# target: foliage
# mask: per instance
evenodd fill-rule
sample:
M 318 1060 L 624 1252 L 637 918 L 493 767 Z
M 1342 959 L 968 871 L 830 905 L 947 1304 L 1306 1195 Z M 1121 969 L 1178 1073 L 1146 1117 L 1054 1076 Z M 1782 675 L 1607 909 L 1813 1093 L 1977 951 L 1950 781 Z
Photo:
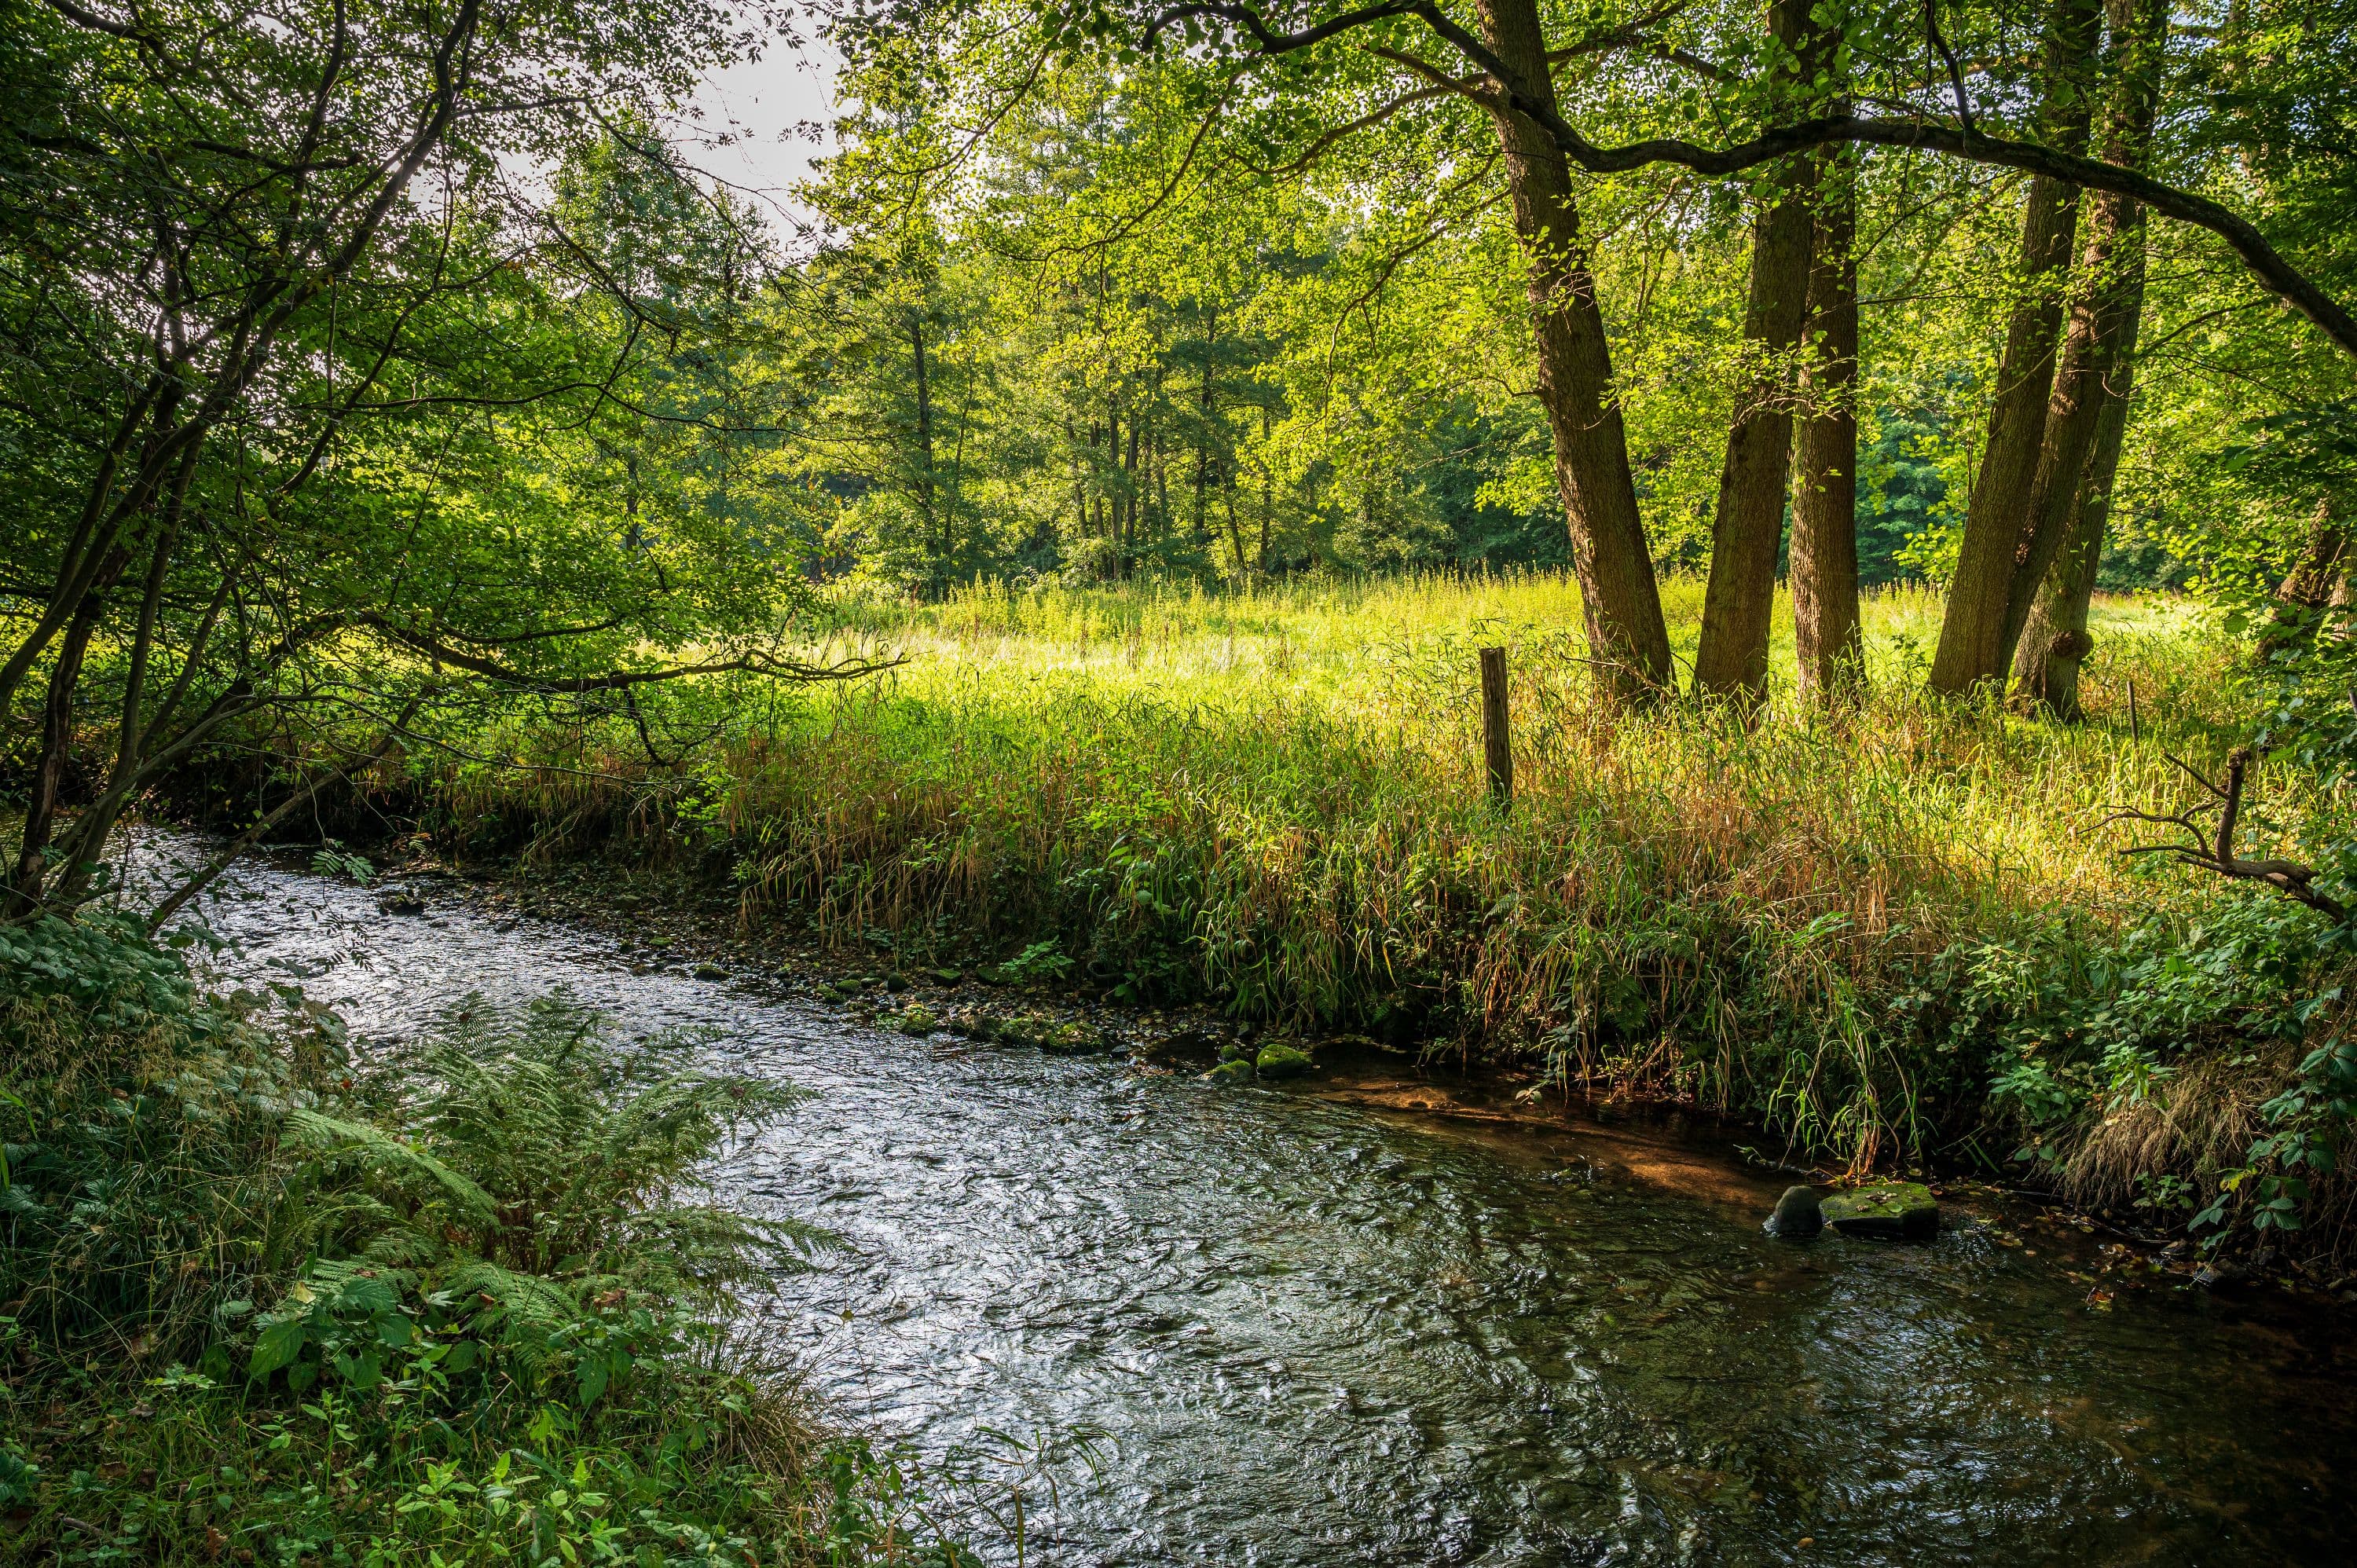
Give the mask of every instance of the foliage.
M 636 763 L 628 730 L 513 725 L 462 742 L 530 757 L 548 772 L 419 772 L 404 788 L 448 854 L 640 857 L 726 878 L 754 929 L 791 922 L 849 947 L 888 940 L 904 963 L 953 959 L 1025 983 L 1085 987 L 1150 1004 L 1190 999 L 1291 1027 L 1367 1030 L 1428 1051 L 1523 1058 L 1587 1094 L 1667 1094 L 1768 1122 L 1801 1150 L 1861 1163 L 1954 1160 L 2130 1200 L 2139 1177 L 2196 1180 L 2205 1203 L 2265 1130 L 2257 1107 L 2291 1083 L 2306 1042 L 2338 1018 L 2332 950 L 2312 913 L 2117 855 L 2131 832 L 2105 821 L 2121 804 L 2170 805 L 2190 783 L 2169 757 L 2214 757 L 2239 737 L 2248 689 L 2213 618 L 2179 602 L 2103 600 L 2083 727 L 1924 703 L 1896 679 L 1921 658 L 1936 601 L 1918 588 L 1870 598 L 1867 644 L 1876 693 L 1855 720 L 1802 723 L 1783 707 L 1755 728 L 1684 709 L 1638 721 L 1591 707 L 1560 574 L 1311 581 L 1214 596 L 1162 589 L 972 588 L 934 606 L 847 598 L 837 608 L 845 639 L 887 639 L 920 656 L 873 690 L 753 712 L 722 688 L 677 693 L 741 725 L 698 762 L 692 824 L 664 825 L 678 782 Z M 2182 1081 L 2252 1117 L 2230 1149 L 2194 1137 L 2081 1161 L 2115 1109 L 2168 1103 Z M 1509 648 L 1518 799 L 1503 819 L 1483 803 L 1472 650 Z M 2330 820 L 2309 768 L 2288 757 L 2266 768 L 2251 832 L 2288 836 Z M 1672 585 L 1679 637 L 1692 637 L 1695 585 Z M 2232 1096 L 2204 1073 L 2240 1061 Z
M 0 1195 L 5 1344 L 16 1359 L 1 1464 L 6 1550 L 75 1563 L 156 1554 L 167 1561 L 529 1562 L 703 1563 L 717 1552 L 786 1562 L 963 1562 L 934 1537 L 901 1457 L 821 1431 L 781 1369 L 761 1365 L 725 1328 L 736 1288 L 798 1261 L 826 1237 L 793 1221 L 754 1219 L 689 1200 L 716 1145 L 785 1112 L 795 1097 L 776 1085 L 677 1072 L 649 1049 L 621 1051 L 597 1017 L 556 997 L 511 1018 L 472 1004 L 413 1049 L 367 1068 L 351 1060 L 330 1017 L 290 997 L 276 1011 L 202 997 L 170 959 L 105 921 L 29 927 L 0 964 L 9 1037 L 36 1047 L 8 1061 L 11 1179 Z M 132 1013 L 118 999 L 150 992 L 164 975 L 172 1008 Z

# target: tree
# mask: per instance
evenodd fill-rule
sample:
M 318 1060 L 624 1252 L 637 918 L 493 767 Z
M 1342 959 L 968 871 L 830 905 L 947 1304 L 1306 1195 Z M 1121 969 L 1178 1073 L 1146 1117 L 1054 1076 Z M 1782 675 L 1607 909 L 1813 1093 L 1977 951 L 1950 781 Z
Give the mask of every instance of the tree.
M 1749 369 L 1727 440 L 1714 519 L 1713 547 L 1694 678 L 1695 693 L 1730 697 L 1753 707 L 1766 698 L 1770 624 L 1785 512 L 1794 392 L 1792 352 L 1803 329 L 1811 293 L 1813 219 L 1804 187 L 1811 160 L 1798 154 L 1777 167 L 1762 195 L 1754 233 L 1744 341 Z M 1804 0 L 1778 0 L 1772 10 L 1774 48 L 1765 73 L 1787 91 L 1804 74 L 1814 77 L 1825 53 Z
M 633 133 L 733 48 L 719 13 L 692 1 L 534 5 L 489 22 L 477 0 L 423 9 L 296 0 L 253 8 L 186 0 L 115 17 L 61 3 L 14 16 L 5 229 L 0 229 L 0 416 L 29 477 L 8 492 L 13 544 L 4 605 L 16 628 L 0 677 L 0 715 L 15 725 L 20 689 L 38 683 L 25 816 L 6 897 L 6 918 L 71 908 L 88 897 L 112 826 L 140 792 L 210 745 L 307 714 L 350 713 L 408 738 L 419 705 L 468 688 L 626 703 L 637 689 L 694 671 L 794 669 L 773 636 L 778 552 L 744 527 L 761 493 L 727 348 L 756 281 L 745 236 L 722 206 L 683 244 L 680 220 L 680 172 Z M 76 812 L 69 794 L 80 739 L 96 714 L 112 718 L 113 754 Z M 510 166 L 533 158 L 559 174 L 554 199 Z M 704 642 L 692 663 L 665 664 L 662 649 Z
M 1986 448 L 1974 489 L 1929 682 L 1934 690 L 1954 694 L 2001 678 L 2019 621 L 2013 611 L 2018 550 L 2029 525 L 2040 455 L 2044 445 L 2064 290 L 2076 233 L 2081 188 L 2070 181 L 2040 173 L 2030 180 L 2023 207 L 2017 298 L 1998 369 Z M 2048 144 L 2075 155 L 2084 146 L 2090 124 L 2093 66 L 2102 14 L 2098 0 L 2052 0 L 2046 21 L 2040 132 Z
M 2036 467 L 2017 531 L 2000 636 L 2000 681 L 2018 664 L 2026 694 L 2067 716 L 2077 713 L 2076 673 L 2087 650 L 2086 618 L 2125 422 L 2145 284 L 2144 219 L 2140 205 L 2114 192 L 2096 193 Z M 2125 166 L 2140 166 L 2148 150 L 2169 25 L 2167 0 L 2110 0 L 2107 10 L 2112 42 L 2106 72 L 2114 85 L 2105 111 L 2105 156 Z
M 1858 158 L 1850 149 L 1835 147 L 1816 154 L 1811 205 L 1811 252 L 1795 458 L 1790 571 L 1799 686 L 1804 699 L 1829 708 L 1864 683 L 1857 521 L 1859 307 L 1856 248 Z M 1841 73 L 1837 49 L 1846 29 L 1846 6 L 1821 32 L 1809 65 L 1837 89 Z

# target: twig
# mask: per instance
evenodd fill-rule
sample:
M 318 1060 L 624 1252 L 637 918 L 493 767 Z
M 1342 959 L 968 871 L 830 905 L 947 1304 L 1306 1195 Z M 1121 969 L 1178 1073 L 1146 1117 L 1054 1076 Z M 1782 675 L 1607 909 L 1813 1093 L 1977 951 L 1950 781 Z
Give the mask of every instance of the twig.
M 2224 784 L 2215 782 L 2171 753 L 2163 755 L 2217 799 L 2200 802 L 2177 814 L 2155 813 L 2124 807 L 2105 819 L 2105 823 L 2136 821 L 2176 828 L 2188 835 L 2190 843 L 2133 845 L 2122 853 L 2129 854 L 2168 854 L 2186 864 L 2229 878 L 2258 881 L 2339 922 L 2348 919 L 2348 909 L 2338 900 L 2314 888 L 2315 868 L 2276 858 L 2245 859 L 2236 854 L 2234 846 L 2252 750 L 2238 746 L 2229 757 Z M 2204 824 L 2203 817 L 2213 810 L 2219 814 L 2214 829 Z

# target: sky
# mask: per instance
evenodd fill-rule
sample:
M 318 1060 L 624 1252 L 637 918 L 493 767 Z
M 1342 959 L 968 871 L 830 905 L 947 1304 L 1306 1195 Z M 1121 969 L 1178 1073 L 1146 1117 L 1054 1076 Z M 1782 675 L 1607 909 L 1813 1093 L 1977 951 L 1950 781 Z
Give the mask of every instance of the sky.
M 836 56 L 823 44 L 804 37 L 796 48 L 774 38 L 765 46 L 761 59 L 708 74 L 692 104 L 698 113 L 677 127 L 678 143 L 701 170 L 726 182 L 769 212 L 784 231 L 807 214 L 791 197 L 791 187 L 809 174 L 811 160 L 827 150 L 803 129 L 811 123 L 830 123 Z

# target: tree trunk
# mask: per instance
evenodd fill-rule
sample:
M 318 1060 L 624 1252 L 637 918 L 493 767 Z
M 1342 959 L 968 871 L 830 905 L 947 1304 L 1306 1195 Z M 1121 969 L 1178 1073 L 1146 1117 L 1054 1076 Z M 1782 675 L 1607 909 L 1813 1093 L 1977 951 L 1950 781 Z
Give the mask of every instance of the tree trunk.
M 1274 509 L 1273 475 L 1265 456 L 1261 466 L 1262 489 L 1262 507 L 1256 567 L 1265 577 L 1270 570 Z M 1261 407 L 1265 454 L 1271 439 L 1273 427 L 1271 410 L 1265 404 Z
M 1820 156 L 1813 240 L 1807 350 L 1803 359 L 1803 409 L 1797 444 L 1797 479 L 1793 495 L 1790 572 L 1800 691 L 1803 700 L 1828 709 L 1856 696 L 1865 684 L 1856 528 L 1857 428 L 1856 404 L 1859 324 L 1855 250 L 1857 156 L 1843 149 Z
M 2116 394 L 2107 399 L 2078 498 L 2072 528 L 2027 619 L 2015 656 L 2018 697 L 2068 723 L 2081 718 L 2078 677 L 2093 643 L 2088 630 L 2090 605 L 2100 560 L 2128 411 L 2130 365 L 2122 368 Z
M 2109 405 L 2125 397 L 2140 319 L 2145 277 L 2145 217 L 2140 204 L 2114 193 L 2099 192 L 2093 198 L 2077 290 L 2046 422 L 2046 432 L 2009 582 L 2000 678 L 2008 674 L 2034 601 L 2074 523 L 2093 450 Z M 2114 87 L 2104 115 L 2104 152 L 2109 161 L 2141 167 L 2148 150 L 2168 22 L 2167 0 L 2107 0 L 2113 43 L 2108 62 Z
M 1215 409 L 1215 362 L 1218 318 L 1216 307 L 1208 313 L 1203 360 L 1199 394 L 1199 422 L 1193 489 L 1193 521 L 1195 532 L 1200 541 L 1207 536 L 1207 493 L 1211 464 L 1211 444 Z
M 82 664 L 102 607 L 103 597 L 126 563 L 126 553 L 117 544 L 99 566 L 59 640 L 44 705 L 39 753 L 27 805 L 16 865 L 6 902 L 6 918 L 17 920 L 38 910 L 42 905 L 48 875 L 49 849 L 72 750 L 72 714 Z
M 1652 565 L 1634 496 L 1622 416 L 1613 394 L 1609 357 L 1593 279 L 1582 250 L 1566 160 L 1549 134 L 1526 120 L 1499 107 L 1492 110 L 1505 157 L 1517 228 L 1531 269 L 1528 285 L 1537 349 L 1537 390 L 1551 428 L 1590 654 L 1599 663 L 1599 691 L 1612 701 L 1650 702 L 1669 692 L 1675 678 Z M 1552 86 L 1536 0 L 1476 0 L 1481 27 L 1490 47 L 1530 91 L 1553 105 Z
M 1125 579 L 1130 574 L 1130 562 L 1141 538 L 1140 513 L 1146 499 L 1146 491 L 1139 479 L 1141 417 L 1132 419 L 1127 435 L 1126 453 L 1123 467 L 1125 496 L 1125 522 L 1118 572 Z
M 1694 676 L 1695 694 L 1733 697 L 1749 708 L 1766 696 L 1769 639 L 1779 549 L 1782 540 L 1792 427 L 1792 352 L 1803 327 L 1812 274 L 1812 216 L 1801 188 L 1812 160 L 1796 156 L 1777 171 L 1771 201 L 1756 220 L 1743 346 L 1749 366 L 1728 437 L 1714 517 L 1712 554 Z M 1808 0 L 1776 0 L 1770 23 L 1786 56 L 1795 60 L 1808 43 Z
M 2349 541 L 2345 515 L 2330 496 L 2319 501 L 2302 553 L 2276 589 L 2277 607 L 2259 643 L 2260 658 L 2263 663 L 2312 638 L 2339 585 L 2345 581 Z
M 934 515 L 934 460 L 931 387 L 922 315 L 911 315 L 909 327 L 912 348 L 917 407 L 918 475 L 919 498 L 929 546 L 932 543 Z
M 1999 365 L 1986 446 L 1969 501 L 1964 532 L 1929 681 L 1934 691 L 1958 695 L 1999 678 L 2009 646 L 2005 639 L 2017 555 L 2042 447 L 2063 306 L 2062 287 L 2075 241 L 2079 188 L 2041 176 L 2030 180 L 2025 206 L 2019 262 L 2022 282 Z M 2088 78 L 2101 13 L 2096 0 L 2052 0 L 2045 38 L 2045 93 L 2040 139 L 2074 155 L 2085 145 L 2090 118 Z

